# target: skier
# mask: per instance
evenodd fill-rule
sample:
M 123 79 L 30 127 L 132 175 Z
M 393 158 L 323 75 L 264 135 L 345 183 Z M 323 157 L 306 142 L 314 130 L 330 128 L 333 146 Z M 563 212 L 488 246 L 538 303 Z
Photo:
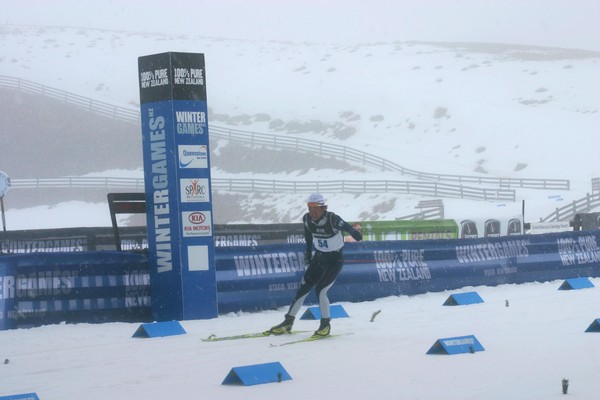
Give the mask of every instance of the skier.
M 269 329 L 266 334 L 279 335 L 290 333 L 296 316 L 309 292 L 315 287 L 321 313 L 320 326 L 313 336 L 324 337 L 330 335 L 330 305 L 327 292 L 334 282 L 343 267 L 342 249 L 344 245 L 342 231 L 348 232 L 356 242 L 362 240 L 362 234 L 336 214 L 327 210 L 326 200 L 320 193 L 313 193 L 307 200 L 308 212 L 303 217 L 304 232 L 306 243 L 305 261 L 308 266 L 304 274 L 299 288 L 283 322 Z

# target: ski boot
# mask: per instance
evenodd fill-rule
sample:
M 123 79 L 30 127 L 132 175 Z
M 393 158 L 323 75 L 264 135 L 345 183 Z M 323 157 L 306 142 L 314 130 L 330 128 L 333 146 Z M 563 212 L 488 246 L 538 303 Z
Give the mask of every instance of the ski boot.
M 267 331 L 265 333 L 269 335 L 280 335 L 287 334 L 291 333 L 292 328 L 295 318 L 294 316 L 289 316 L 291 315 L 286 314 L 283 322 L 271 328 Z
M 320 324 L 319 328 L 318 330 L 314 332 L 313 337 L 322 337 L 329 336 L 330 334 L 331 327 L 330 326 L 330 318 L 322 318 Z

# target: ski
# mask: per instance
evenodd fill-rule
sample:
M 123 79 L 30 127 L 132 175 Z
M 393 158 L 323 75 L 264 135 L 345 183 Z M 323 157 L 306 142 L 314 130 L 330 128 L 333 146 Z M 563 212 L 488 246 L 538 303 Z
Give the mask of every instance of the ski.
M 282 343 L 278 344 L 270 344 L 270 347 L 277 347 L 295 344 L 315 341 L 327 339 L 346 335 L 348 334 L 332 334 L 334 335 L 322 336 L 315 336 L 315 335 L 305 338 L 297 340 Z
M 263 332 L 251 333 L 220 337 L 213 334 L 206 338 L 201 341 L 211 342 L 217 341 L 234 340 L 243 339 L 258 338 L 272 336 L 284 336 L 290 334 L 295 334 L 309 332 L 307 331 L 291 331 L 290 333 L 281 335 L 274 335 L 268 331 Z

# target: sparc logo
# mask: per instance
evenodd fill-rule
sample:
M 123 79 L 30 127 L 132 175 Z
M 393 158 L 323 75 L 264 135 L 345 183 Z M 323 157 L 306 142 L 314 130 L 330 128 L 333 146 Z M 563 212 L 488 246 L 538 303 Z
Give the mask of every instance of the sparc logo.
M 208 150 L 207 145 L 178 145 L 179 164 L 179 168 L 208 168 Z
M 183 237 L 212 236 L 212 220 L 210 211 L 195 211 L 191 212 L 182 212 L 182 219 Z
M 180 184 L 181 202 L 210 202 L 210 193 L 209 188 L 208 179 L 204 178 L 189 178 L 185 179 L 181 179 Z

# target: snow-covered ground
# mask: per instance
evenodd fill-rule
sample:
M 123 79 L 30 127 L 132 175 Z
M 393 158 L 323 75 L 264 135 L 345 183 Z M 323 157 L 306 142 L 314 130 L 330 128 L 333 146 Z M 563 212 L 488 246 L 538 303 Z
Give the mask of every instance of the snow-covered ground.
M 161 399 L 276 399 L 303 400 L 310 398 L 361 400 L 369 398 L 381 400 L 409 399 L 414 400 L 502 400 L 511 399 L 544 400 L 565 398 L 561 391 L 561 379 L 569 379 L 568 398 L 593 400 L 600 390 L 600 332 L 584 332 L 594 320 L 600 317 L 600 278 L 592 278 L 595 288 L 569 291 L 557 290 L 562 281 L 470 288 L 456 291 L 386 298 L 364 303 L 340 303 L 351 317 L 332 320 L 333 333 L 351 334 L 317 342 L 278 347 L 269 346 L 292 340 L 289 336 L 208 343 L 201 340 L 212 334 L 223 336 L 264 330 L 281 321 L 284 310 L 224 315 L 212 320 L 181 321 L 187 335 L 147 339 L 131 338 L 140 324 L 125 323 L 58 325 L 0 332 L 0 395 L 36 392 L 41 400 L 86 399 L 90 400 Z M 293 378 L 289 381 L 251 386 L 220 385 L 232 368 L 279 361 Z M 426 355 L 429 349 L 438 339 L 474 335 L 486 351 L 454 355 Z M 464 306 L 442 306 L 450 294 L 475 290 L 485 302 Z M 314 330 L 319 322 L 300 319 L 294 326 L 300 330 Z M 371 315 L 378 310 L 382 312 L 370 323 Z
M 571 179 L 573 190 L 567 193 L 518 192 L 527 201 L 529 220 L 534 221 L 558 207 L 556 194 L 567 203 L 588 193 L 590 178 L 599 176 L 597 133 L 599 122 L 600 3 L 589 1 L 428 1 L 416 2 L 375 0 L 367 2 L 329 2 L 223 1 L 189 2 L 44 1 L 2 2 L 0 72 L 123 106 L 137 107 L 137 56 L 168 51 L 203 52 L 207 57 L 209 104 L 222 123 L 249 129 L 268 130 L 253 117 L 261 113 L 284 122 L 340 124 L 354 134 L 341 138 L 330 129 L 300 136 L 341 144 L 389 158 L 409 168 L 438 173 L 474 174 L 477 168 L 495 176 Z M 276 398 L 381 399 L 561 399 L 561 379 L 570 379 L 569 398 L 594 399 L 600 391 L 600 334 L 583 332 L 599 316 L 600 293 L 597 288 L 573 291 L 557 291 L 560 281 L 462 289 L 478 291 L 486 303 L 459 307 L 442 306 L 449 292 L 387 298 L 365 303 L 342 303 L 351 318 L 333 320 L 334 333 L 353 333 L 326 341 L 270 348 L 290 338 L 269 338 L 211 343 L 200 341 L 211 334 L 225 335 L 264 330 L 280 321 L 285 310 L 225 315 L 213 320 L 181 321 L 188 335 L 151 339 L 131 339 L 139 324 L 59 325 L 0 332 L 0 395 L 36 392 L 41 400 L 163 398 L 254 399 Z M 109 225 L 107 204 L 70 203 L 32 209 L 8 208 L 7 219 L 10 229 Z M 220 385 L 232 367 L 280 361 L 293 380 L 244 388 Z M 474 334 L 486 350 L 478 353 L 447 356 L 425 354 L 437 339 Z M 329 194 L 331 209 L 353 221 L 368 204 L 379 204 L 390 196 Z M 521 205 L 444 200 L 449 219 L 487 207 L 519 214 Z M 273 196 L 272 206 L 303 209 L 303 196 Z M 400 199 L 408 204 L 381 216 L 390 218 L 414 207 L 417 198 Z M 298 321 L 297 329 L 314 330 L 316 322 Z M 19 174 L 0 162 L 0 168 L 15 179 Z M 368 321 L 376 310 L 382 311 L 373 322 Z

